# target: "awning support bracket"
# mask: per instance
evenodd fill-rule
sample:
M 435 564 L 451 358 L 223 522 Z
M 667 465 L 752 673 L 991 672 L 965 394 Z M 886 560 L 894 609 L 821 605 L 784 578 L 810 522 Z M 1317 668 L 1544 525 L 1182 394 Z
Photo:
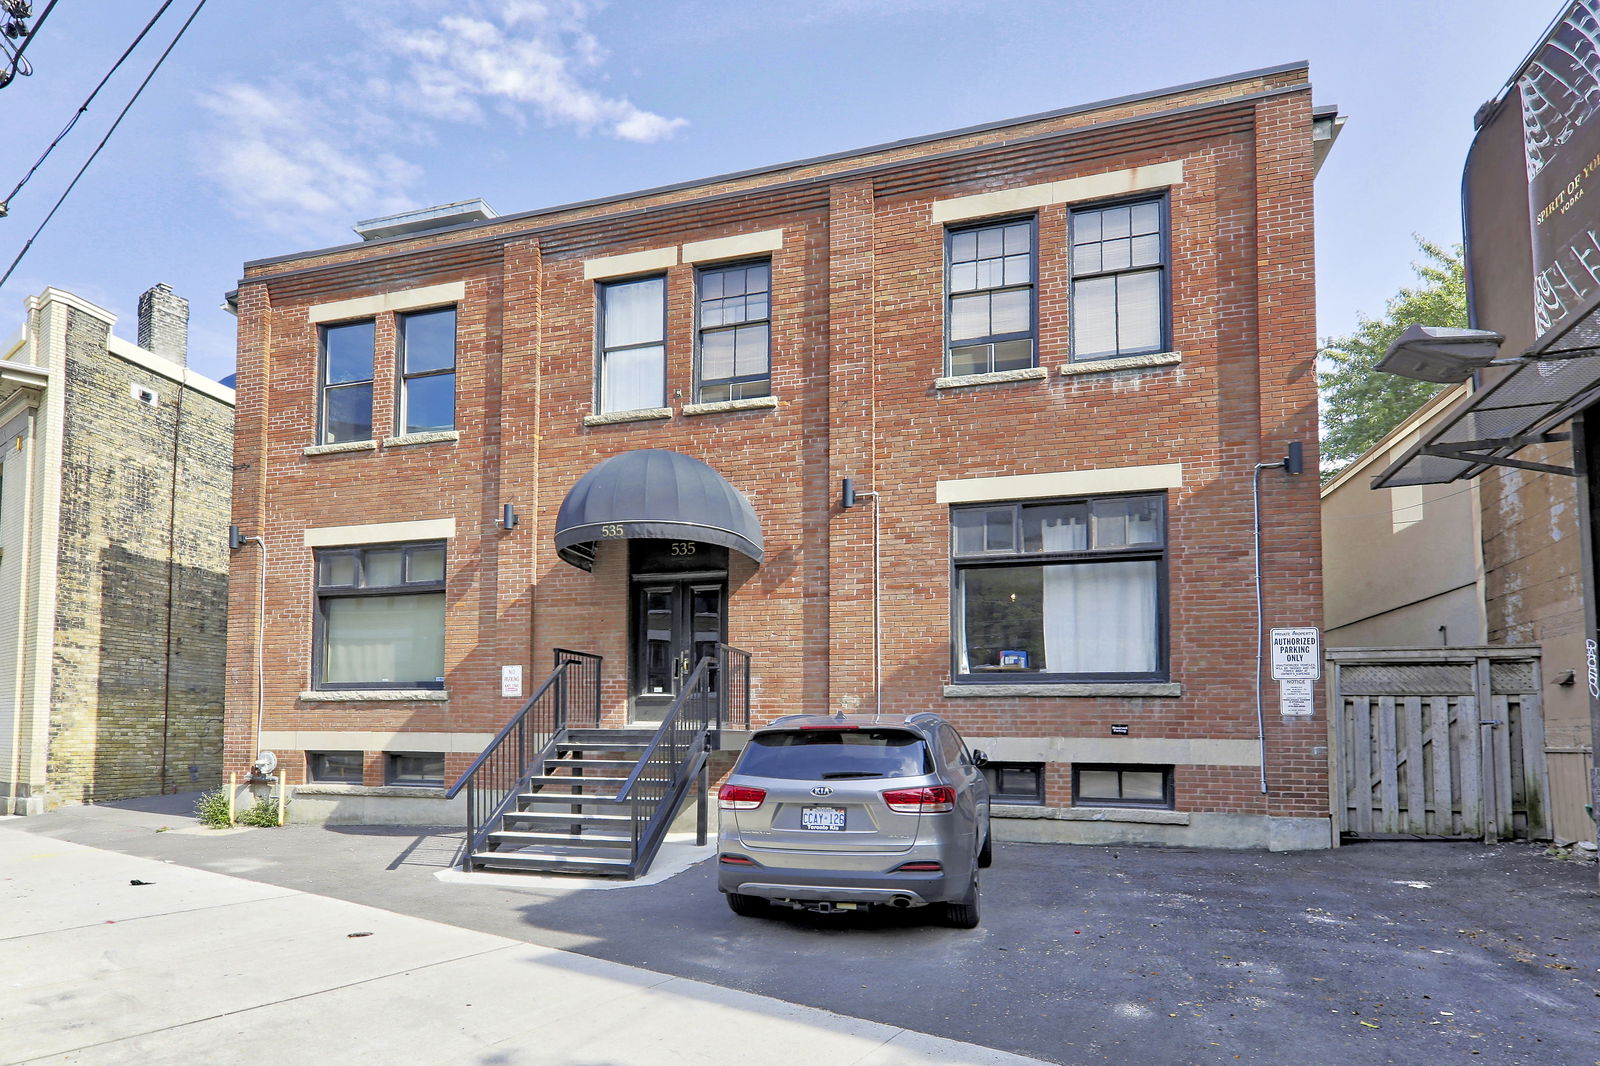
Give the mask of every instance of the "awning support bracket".
M 1450 443 L 1435 443 L 1422 448 L 1421 453 L 1439 457 L 1565 476 L 1577 476 L 1573 468 L 1514 459 L 1490 454 L 1493 450 L 1504 448 L 1515 450 L 1529 445 L 1571 440 L 1571 433 L 1549 433 L 1536 435 L 1485 439 Z

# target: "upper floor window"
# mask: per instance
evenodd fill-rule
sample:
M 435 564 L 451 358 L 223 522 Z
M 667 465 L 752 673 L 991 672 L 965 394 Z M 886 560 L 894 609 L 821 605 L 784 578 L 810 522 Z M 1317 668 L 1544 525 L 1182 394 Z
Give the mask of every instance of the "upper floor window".
M 665 403 L 665 276 L 652 277 L 600 284 L 600 408 L 601 413 L 664 407 Z
M 1035 359 L 1034 312 L 1035 244 L 1034 223 L 1031 219 L 949 231 L 947 238 L 947 288 L 948 374 L 958 376 L 1032 367 Z
M 450 430 L 455 428 L 456 308 L 450 307 L 398 315 L 398 336 L 401 385 L 398 407 L 398 428 L 402 434 Z
M 699 274 L 699 339 L 698 402 L 706 403 L 770 395 L 770 262 L 761 262 L 703 269 Z
M 1054 680 L 1163 680 L 1165 675 L 1165 496 L 1147 495 L 971 505 L 951 509 L 952 547 L 956 595 L 954 623 L 957 679 L 987 682 Z
M 368 320 L 323 326 L 320 331 L 322 374 L 320 393 L 320 444 L 372 440 L 373 383 L 375 322 Z
M 444 677 L 445 545 L 441 542 L 321 549 L 316 552 L 316 583 L 317 605 L 313 686 L 318 689 L 361 688 L 443 688 Z
M 1166 271 L 1165 200 L 1152 200 L 1076 210 L 1071 214 L 1072 274 L 1071 314 L 1073 359 L 1078 360 L 1154 353 L 1166 350 Z

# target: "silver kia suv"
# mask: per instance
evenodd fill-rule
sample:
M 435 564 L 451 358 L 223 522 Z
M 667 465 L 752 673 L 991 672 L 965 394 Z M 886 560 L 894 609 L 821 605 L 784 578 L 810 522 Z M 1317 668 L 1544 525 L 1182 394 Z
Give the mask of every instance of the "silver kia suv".
M 978 869 L 991 863 L 989 788 L 980 769 L 987 760 L 981 751 L 970 752 L 954 728 L 934 712 L 907 715 L 785 716 L 754 732 L 720 793 L 719 886 L 734 913 L 754 917 L 774 905 L 828 912 L 876 906 L 909 907 L 940 905 L 947 923 L 964 929 L 979 923 Z

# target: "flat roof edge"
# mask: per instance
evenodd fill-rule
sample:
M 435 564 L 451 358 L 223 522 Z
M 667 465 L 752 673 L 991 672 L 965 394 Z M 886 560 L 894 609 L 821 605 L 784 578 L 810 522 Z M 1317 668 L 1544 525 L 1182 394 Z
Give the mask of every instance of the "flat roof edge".
M 885 142 L 873 145 L 589 199 L 501 215 L 491 220 L 459 224 L 426 231 L 435 234 L 499 224 L 706 186 L 892 150 L 1138 102 L 1301 69 L 1309 69 L 1309 60 L 1300 60 L 1192 82 L 989 122 Z M 416 235 L 405 235 L 360 241 L 244 261 L 244 270 L 409 239 Z

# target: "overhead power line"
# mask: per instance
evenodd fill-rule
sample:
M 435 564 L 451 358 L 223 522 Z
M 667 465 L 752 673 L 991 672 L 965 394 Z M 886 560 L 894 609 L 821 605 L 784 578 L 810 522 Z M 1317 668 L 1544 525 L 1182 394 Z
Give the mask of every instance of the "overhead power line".
M 194 9 L 152 67 L 93 151 L 56 202 L 0 278 L 0 286 L 4 285 L 40 234 L 52 219 L 88 168 L 92 164 L 151 80 L 205 5 L 206 0 L 199 0 Z
M 20 43 L 13 48 L 8 42 L 0 41 L 0 48 L 10 57 L 6 70 L 0 70 L 0 88 L 6 87 L 17 75 L 28 76 L 33 72 L 22 55 L 55 6 L 56 0 L 50 0 L 30 31 L 26 26 L 26 20 L 32 16 L 31 4 L 26 0 L 0 0 L 0 8 L 7 17 L 0 30 L 4 37 L 10 39 L 22 38 Z
M 6 197 L 0 200 L 0 219 L 9 213 L 10 204 L 17 194 L 43 163 L 50 153 L 66 136 L 89 107 L 100 91 L 142 41 L 170 6 L 173 0 L 164 0 L 161 6 L 76 111 L 72 117 Z

